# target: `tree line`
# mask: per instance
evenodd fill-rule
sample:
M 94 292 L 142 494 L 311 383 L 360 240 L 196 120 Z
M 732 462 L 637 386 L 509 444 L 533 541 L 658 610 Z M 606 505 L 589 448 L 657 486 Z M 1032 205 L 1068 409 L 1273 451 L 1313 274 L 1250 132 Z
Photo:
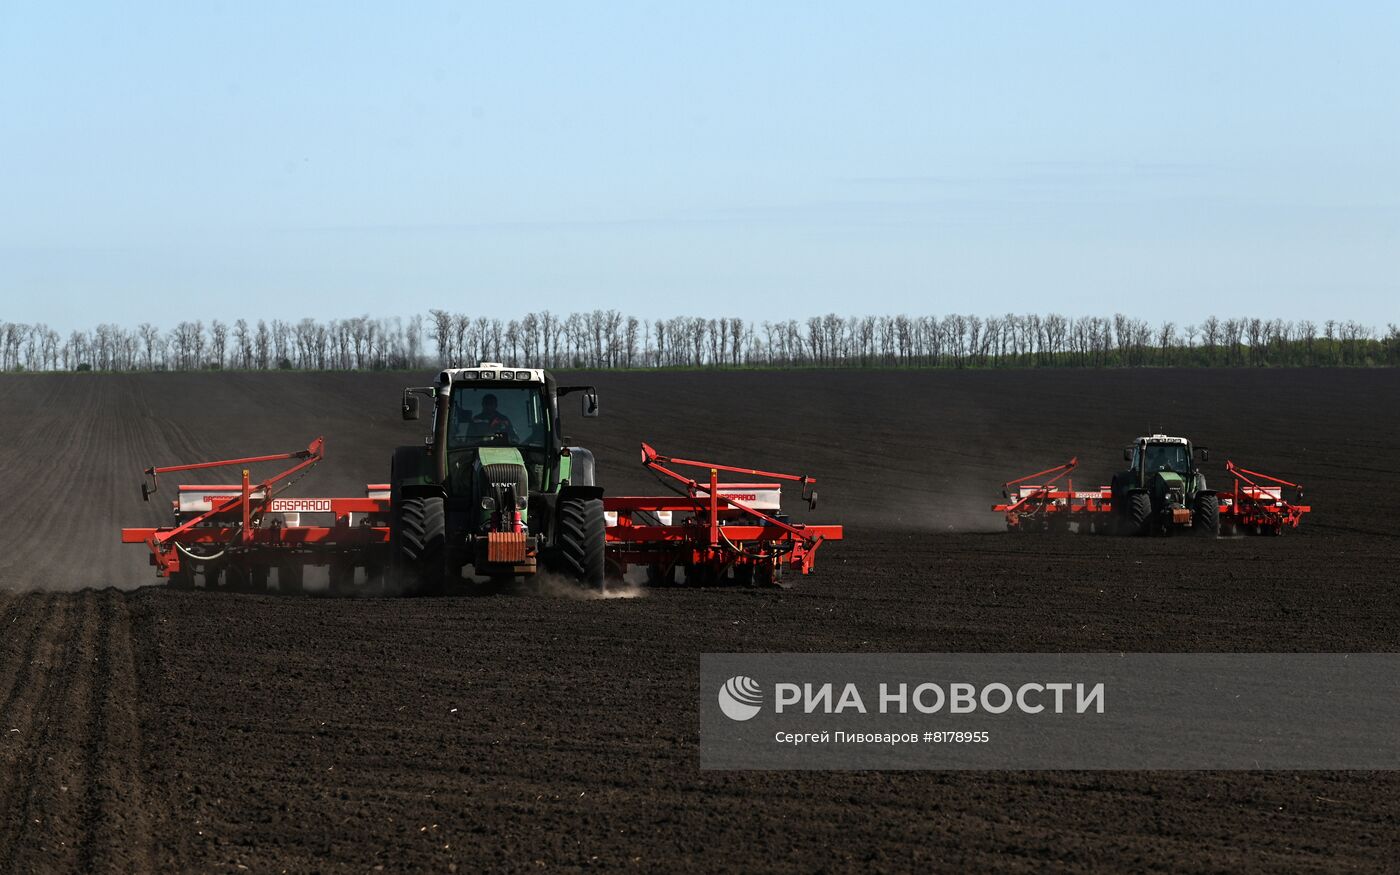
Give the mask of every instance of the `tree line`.
M 1384 333 L 1357 322 L 1208 317 L 1185 326 L 1171 321 L 1155 324 L 1123 315 L 1074 317 L 1035 314 L 914 316 L 824 316 L 773 321 L 680 316 L 646 321 L 610 309 L 556 315 L 547 310 L 507 320 L 436 310 L 410 317 L 282 320 L 182 321 L 168 329 L 144 322 L 133 329 L 109 323 L 63 334 L 43 324 L 0 322 L 0 371 L 321 370 L 414 369 L 487 360 L 556 368 L 910 367 L 931 368 L 1214 366 L 1400 366 L 1400 328 L 1390 323 Z

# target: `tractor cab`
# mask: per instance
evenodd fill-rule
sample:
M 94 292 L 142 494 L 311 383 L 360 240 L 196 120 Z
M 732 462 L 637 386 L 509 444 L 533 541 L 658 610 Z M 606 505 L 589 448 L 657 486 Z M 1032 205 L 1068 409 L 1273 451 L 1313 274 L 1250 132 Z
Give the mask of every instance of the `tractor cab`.
M 1157 473 L 1172 473 L 1185 477 L 1195 473 L 1192 447 L 1188 439 L 1172 437 L 1158 434 L 1137 439 L 1133 446 L 1124 450 L 1124 459 L 1130 462 L 1132 470 L 1139 474 L 1139 483 L 1145 484 Z
M 556 412 L 551 402 L 543 371 L 484 366 L 445 372 L 448 379 L 446 400 L 435 408 L 435 416 L 445 416 L 441 452 L 444 457 L 448 495 L 472 497 L 471 472 L 481 464 L 509 464 L 523 467 L 528 490 L 541 491 L 557 476 L 558 440 L 554 426 Z M 434 434 L 440 433 L 435 421 Z
M 552 374 L 540 368 L 512 368 L 499 363 L 484 362 L 475 367 L 443 370 L 435 386 L 406 389 L 401 412 L 406 420 L 419 418 L 419 394 L 434 399 L 432 432 L 427 445 L 434 480 L 445 488 L 447 498 L 483 498 L 474 494 L 470 472 L 484 465 L 510 465 L 523 467 L 528 492 L 552 492 L 571 479 L 570 457 L 575 453 L 592 458 L 586 450 L 566 448 L 559 427 L 558 397 L 584 391 L 583 416 L 594 417 L 598 414 L 597 392 L 591 387 L 559 387 Z M 572 479 L 579 486 L 580 478 L 575 474 Z

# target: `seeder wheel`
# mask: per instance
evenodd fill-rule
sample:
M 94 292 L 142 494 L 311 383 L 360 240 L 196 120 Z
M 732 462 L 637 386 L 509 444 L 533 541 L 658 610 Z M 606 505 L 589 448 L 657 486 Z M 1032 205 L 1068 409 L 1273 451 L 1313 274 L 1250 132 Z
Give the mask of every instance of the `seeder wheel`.
M 187 567 L 183 567 L 179 570 L 171 573 L 168 577 L 168 586 L 173 589 L 184 590 L 191 590 L 195 588 L 194 572 Z
M 235 592 L 247 592 L 251 590 L 249 571 L 245 568 L 235 565 L 229 565 L 225 571 L 224 576 L 224 584 L 226 589 Z
M 340 596 L 349 594 L 353 590 L 354 574 L 354 566 L 343 563 L 333 563 L 328 566 L 329 572 L 329 593 L 333 596 Z
M 385 568 L 381 565 L 366 565 L 366 586 L 372 588 L 382 588 L 385 577 Z
M 663 566 L 659 564 L 648 565 L 646 582 L 648 586 L 672 586 L 676 583 L 675 565 Z
M 277 572 L 278 591 L 284 594 L 295 593 L 299 594 L 304 592 L 304 566 L 297 564 L 286 564 L 278 567 Z

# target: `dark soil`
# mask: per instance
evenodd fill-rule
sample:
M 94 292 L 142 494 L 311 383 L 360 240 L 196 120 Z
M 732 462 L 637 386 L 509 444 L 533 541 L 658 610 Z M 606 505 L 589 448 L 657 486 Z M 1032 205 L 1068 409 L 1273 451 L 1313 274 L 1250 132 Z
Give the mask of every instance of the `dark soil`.
M 31 376 L 0 379 L 0 475 L 10 487 L 0 512 L 0 697 L 0 871 L 343 871 L 631 867 L 639 870 L 1054 869 L 1091 870 L 1384 870 L 1400 859 L 1400 778 L 1390 773 L 712 773 L 698 770 L 696 684 L 702 651 L 1391 651 L 1399 647 L 1400 375 L 1393 371 L 1143 371 L 587 374 L 602 394 L 603 419 L 569 419 L 571 436 L 595 450 L 610 493 L 653 493 L 657 487 L 636 461 L 640 439 L 667 453 L 816 475 L 821 506 L 797 519 L 846 524 L 848 540 L 823 547 L 817 574 L 782 590 L 649 590 L 637 598 L 593 600 L 528 590 L 492 596 L 405 600 L 262 596 L 155 588 L 142 548 L 117 544 L 118 527 L 163 522 L 165 501 L 141 504 L 138 472 L 148 465 L 293 449 L 324 433 L 329 457 L 300 494 L 352 494 L 385 476 L 392 446 L 417 440 L 423 427 L 397 420 L 402 374 Z M 1303 482 L 1316 512 L 1286 537 L 1225 539 L 1008 536 L 990 508 L 1003 480 L 1079 456 L 1085 486 L 1107 482 L 1125 442 L 1147 430 L 1186 434 L 1214 450 L 1206 473 L 1221 486 L 1226 458 Z

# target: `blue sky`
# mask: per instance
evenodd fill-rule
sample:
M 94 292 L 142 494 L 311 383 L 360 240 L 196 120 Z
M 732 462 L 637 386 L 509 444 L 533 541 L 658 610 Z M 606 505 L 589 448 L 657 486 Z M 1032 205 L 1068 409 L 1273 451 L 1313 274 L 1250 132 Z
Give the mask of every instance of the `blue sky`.
M 406 315 L 436 306 L 490 316 L 614 307 L 645 317 L 693 314 L 771 319 L 820 313 L 1113 312 L 1186 324 L 1210 314 L 1352 319 L 1378 325 L 1400 318 L 1400 5 L 1383 3 L 907 4 L 28 3 L 4 0 L 0 23 L 0 319 L 68 327 L 198 318 Z

